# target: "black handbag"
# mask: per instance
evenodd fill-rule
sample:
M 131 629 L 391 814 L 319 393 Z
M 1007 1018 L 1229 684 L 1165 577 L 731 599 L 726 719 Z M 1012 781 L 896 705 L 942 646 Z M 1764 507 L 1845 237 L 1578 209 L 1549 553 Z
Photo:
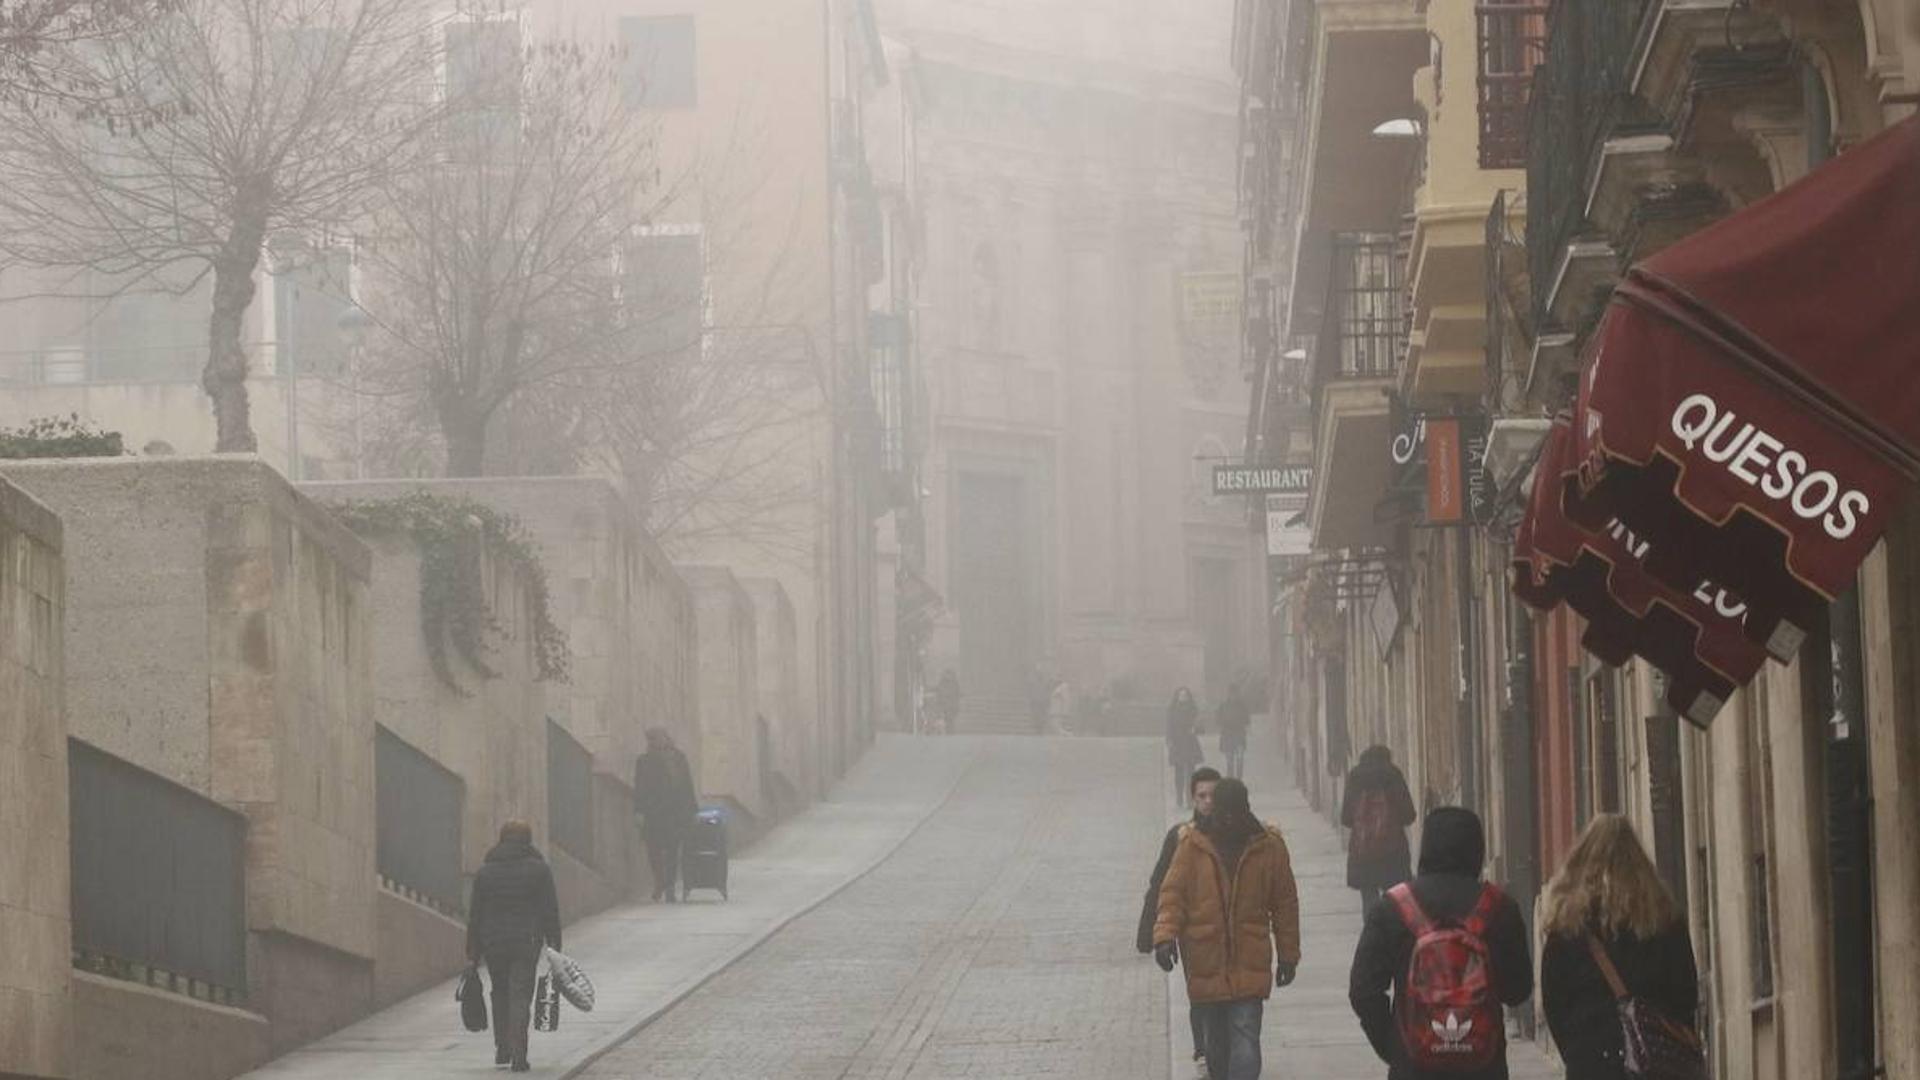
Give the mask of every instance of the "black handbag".
M 456 991 L 456 999 L 460 1006 L 462 1022 L 468 1032 L 485 1032 L 488 1028 L 488 1009 L 485 992 L 476 965 L 469 965 L 464 972 Z
M 1625 984 L 1603 945 L 1596 936 L 1588 935 L 1590 953 L 1616 1000 L 1623 1035 L 1625 1072 L 1638 1080 L 1707 1080 L 1708 1074 L 1703 1043 L 1692 1028 L 1664 1015 L 1652 1005 L 1633 996 Z

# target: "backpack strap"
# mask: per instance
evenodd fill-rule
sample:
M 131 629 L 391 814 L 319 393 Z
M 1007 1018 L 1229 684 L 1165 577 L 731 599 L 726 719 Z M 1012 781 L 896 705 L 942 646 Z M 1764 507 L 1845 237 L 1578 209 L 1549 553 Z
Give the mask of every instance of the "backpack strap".
M 1479 896 L 1475 904 L 1462 924 L 1463 928 L 1475 936 L 1484 938 L 1491 922 L 1496 904 L 1503 895 L 1498 887 L 1489 882 L 1482 884 Z
M 1587 937 L 1587 943 L 1590 954 L 1616 1000 L 1623 1002 L 1629 999 L 1631 995 L 1617 969 L 1604 946 L 1596 936 L 1590 933 Z
M 1413 894 L 1410 884 L 1402 882 L 1388 890 L 1387 895 L 1393 902 L 1398 910 L 1402 920 L 1417 939 L 1431 930 L 1433 924 L 1421 907 Z

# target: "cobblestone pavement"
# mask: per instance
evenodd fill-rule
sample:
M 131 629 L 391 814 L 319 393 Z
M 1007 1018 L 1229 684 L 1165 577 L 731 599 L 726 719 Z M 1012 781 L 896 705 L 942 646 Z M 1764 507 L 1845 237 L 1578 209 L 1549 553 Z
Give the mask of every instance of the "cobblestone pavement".
M 802 918 L 580 1074 L 600 1080 L 869 1080 L 1054 1077 L 1084 1080 L 1158 1080 L 1167 1076 L 1166 980 L 1131 948 L 1144 879 L 1165 821 L 1158 793 L 1164 773 L 1158 740 L 1014 738 L 988 740 L 949 801 L 880 868 Z

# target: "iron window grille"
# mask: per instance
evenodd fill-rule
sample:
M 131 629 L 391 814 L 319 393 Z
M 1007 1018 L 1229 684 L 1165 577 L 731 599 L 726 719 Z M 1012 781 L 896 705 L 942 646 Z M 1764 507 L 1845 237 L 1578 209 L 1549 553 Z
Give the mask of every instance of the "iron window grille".
M 1533 70 L 1545 57 L 1548 5 L 1542 0 L 1491 0 L 1475 6 L 1478 42 L 1478 73 L 1479 162 L 1483 169 L 1524 168 L 1527 161 L 1527 110 Z

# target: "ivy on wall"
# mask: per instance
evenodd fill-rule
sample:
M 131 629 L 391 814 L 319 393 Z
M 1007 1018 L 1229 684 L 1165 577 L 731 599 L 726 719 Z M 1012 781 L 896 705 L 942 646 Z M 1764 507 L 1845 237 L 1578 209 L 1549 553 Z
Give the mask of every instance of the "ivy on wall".
M 21 428 L 13 429 L 0 428 L 0 459 L 42 459 L 122 456 L 125 452 L 121 433 L 102 431 L 75 413 L 67 416 L 44 417 L 31 420 Z
M 329 503 L 330 511 L 360 536 L 410 536 L 420 556 L 420 619 L 430 663 L 441 682 L 462 696 L 469 693 L 454 674 L 451 657 L 455 654 L 484 680 L 500 677 L 489 661 L 490 637 L 504 633 L 487 600 L 481 555 L 488 547 L 505 557 L 511 567 L 527 581 L 533 628 L 533 648 L 540 681 L 568 681 L 570 656 L 564 632 L 552 621 L 547 576 L 535 546 L 517 518 L 471 499 L 416 492 L 392 500 L 352 500 Z

